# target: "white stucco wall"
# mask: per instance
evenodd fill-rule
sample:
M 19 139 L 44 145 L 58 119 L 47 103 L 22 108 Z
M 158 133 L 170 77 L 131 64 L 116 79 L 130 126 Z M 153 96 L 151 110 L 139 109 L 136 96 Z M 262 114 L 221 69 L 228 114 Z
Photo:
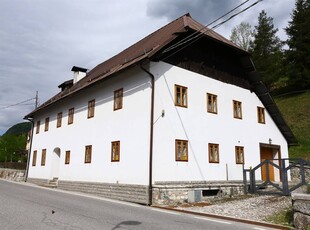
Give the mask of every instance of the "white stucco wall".
M 191 181 L 242 180 L 242 165 L 235 163 L 235 146 L 244 146 L 245 158 L 245 168 L 256 166 L 260 161 L 260 143 L 268 144 L 272 138 L 272 144 L 281 146 L 281 157 L 286 158 L 288 154 L 286 141 L 265 109 L 266 124 L 258 124 L 257 119 L 257 106 L 263 107 L 262 103 L 254 93 L 240 87 L 218 81 L 165 63 L 151 63 L 150 71 L 155 77 L 154 145 L 153 150 L 153 182 L 160 181 Z M 147 185 L 148 181 L 151 91 L 149 76 L 139 68 L 132 69 L 68 98 L 36 115 L 35 122 L 40 119 L 41 123 L 40 134 L 34 133 L 32 151 L 38 150 L 37 165 L 33 167 L 30 161 L 29 177 L 49 179 L 57 176 L 61 180 L 98 182 Z M 188 108 L 175 107 L 174 102 L 174 84 L 182 85 L 188 88 Z M 188 140 L 189 146 L 188 162 L 175 162 L 175 143 L 176 139 Z M 206 93 L 217 94 L 218 106 L 218 114 L 207 113 L 206 103 Z M 208 143 L 219 143 L 220 163 L 209 163 L 208 152 Z M 113 111 L 114 90 L 124 88 L 123 109 Z M 111 162 L 111 141 L 120 141 L 120 162 Z M 233 100 L 242 101 L 242 120 L 233 118 Z M 87 107 L 88 101 L 96 98 L 95 117 L 87 120 Z M 92 161 L 89 165 L 84 163 L 85 145 L 92 145 Z M 68 109 L 75 107 L 74 124 L 68 125 Z M 58 112 L 63 112 L 62 127 L 56 129 L 56 120 Z M 47 148 L 46 165 L 41 167 L 41 153 L 43 148 Z M 65 164 L 65 150 L 71 150 L 71 157 L 70 164 Z M 49 131 L 44 133 L 44 122 L 46 117 L 50 117 Z M 60 148 L 60 159 L 54 152 L 55 148 Z M 161 117 L 163 109 L 166 116 Z M 260 178 L 260 171 L 255 177 Z
M 243 88 L 233 85 L 224 83 L 207 77 L 166 63 L 161 62 L 159 63 L 152 63 L 150 70 L 156 77 L 155 106 L 154 142 L 153 181 L 187 181 L 238 180 L 242 180 L 242 165 L 235 163 L 235 146 L 244 146 L 245 164 L 245 168 L 253 167 L 260 163 L 260 143 L 269 143 L 269 138 L 272 139 L 272 144 L 281 146 L 281 158 L 288 158 L 287 142 L 276 126 L 266 110 L 265 109 L 266 124 L 260 124 L 257 120 L 257 106 L 264 107 L 255 93 Z M 179 107 L 174 105 L 174 84 L 188 87 L 188 108 Z M 189 151 L 188 162 L 179 162 L 175 161 L 175 139 L 188 140 L 188 145 Z M 206 94 L 209 93 L 217 95 L 218 105 L 218 114 L 212 114 L 207 112 L 207 99 Z M 208 152 L 208 143 L 214 143 L 219 144 L 219 163 L 209 163 Z M 242 120 L 233 118 L 233 100 L 242 101 Z M 165 112 L 165 117 L 160 117 L 163 109 Z M 259 170 L 256 176 L 258 180 L 261 176 Z
M 148 185 L 148 177 L 149 146 L 150 120 L 150 102 L 151 98 L 150 83 L 150 78 L 140 70 L 136 68 L 105 81 L 94 87 L 83 91 L 77 95 L 68 98 L 39 114 L 34 119 L 35 123 L 40 118 L 41 124 L 39 135 L 34 133 L 32 151 L 38 150 L 37 165 L 33 168 L 31 159 L 29 173 L 29 178 L 40 178 L 51 179 L 58 176 L 60 180 L 82 181 L 137 184 Z M 119 110 L 113 111 L 114 91 L 123 88 L 123 108 Z M 120 162 L 111 162 L 111 141 L 120 141 Z M 95 115 L 92 119 L 87 119 L 87 111 L 88 101 L 96 99 Z M 85 145 L 92 145 L 92 159 L 90 164 L 84 164 Z M 74 123 L 68 126 L 68 110 L 74 106 Z M 46 165 L 41 167 L 41 150 L 47 148 Z M 63 112 L 62 126 L 56 129 L 57 115 L 58 112 Z M 70 164 L 65 164 L 65 151 L 70 149 L 71 153 Z M 49 131 L 44 132 L 44 123 L 46 117 L 50 117 Z M 53 152 L 55 148 L 60 148 L 59 170 L 57 168 L 57 155 Z

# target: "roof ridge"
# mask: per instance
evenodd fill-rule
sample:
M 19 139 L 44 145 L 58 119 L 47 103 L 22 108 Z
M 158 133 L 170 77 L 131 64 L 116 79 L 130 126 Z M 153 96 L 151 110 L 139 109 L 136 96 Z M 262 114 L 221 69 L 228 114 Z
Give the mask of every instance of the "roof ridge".
M 185 22 L 184 21 L 185 19 L 187 23 L 187 17 L 188 17 L 192 18 L 189 12 L 187 13 L 172 21 L 167 24 L 166 24 L 158 29 L 149 34 L 145 37 L 140 40 L 132 45 L 128 47 L 122 51 L 120 53 L 130 48 L 138 43 L 142 40 L 146 39 L 161 30 L 162 30 L 167 27 L 179 20 L 182 19 L 183 19 L 184 25 L 185 28 Z M 186 24 L 187 27 L 189 25 L 187 24 Z M 115 56 L 119 54 L 119 53 L 115 55 Z M 114 57 L 113 55 L 112 59 Z
M 189 25 L 188 21 L 188 17 L 190 17 L 192 20 L 192 18 L 189 12 L 180 17 L 184 18 L 183 19 L 183 21 L 184 27 L 188 27 Z
M 163 30 L 172 24 L 179 20 L 183 20 L 183 26 L 184 28 L 189 26 L 188 23 L 187 17 L 188 19 L 188 17 L 192 19 L 192 18 L 189 12 L 185 14 L 172 21 L 149 34 L 145 37 L 144 37 L 137 42 L 131 45 L 113 56 L 109 58 L 103 62 L 94 67 L 87 75 L 87 76 L 91 74 L 92 70 L 96 69 L 97 67 L 105 64 L 105 63 L 119 55 L 121 53 L 125 52 L 130 49 L 134 46 L 136 45 L 143 40 L 146 40 L 151 37 L 156 33 L 159 31 Z M 142 47 L 140 48 L 146 50 L 144 49 L 146 48 Z M 186 24 L 185 22 L 186 20 Z
M 213 29 L 209 27 L 190 17 L 191 21 L 192 22 L 190 22 L 187 17 L 188 27 L 196 31 L 202 33 L 211 38 L 221 42 L 225 44 L 239 49 L 245 51 L 243 52 L 248 52 L 238 46 L 230 40 L 217 32 Z

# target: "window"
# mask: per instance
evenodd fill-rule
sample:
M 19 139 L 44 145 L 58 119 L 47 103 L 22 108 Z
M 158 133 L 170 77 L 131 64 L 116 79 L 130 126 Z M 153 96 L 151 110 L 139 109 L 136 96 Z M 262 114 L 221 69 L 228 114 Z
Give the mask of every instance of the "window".
M 33 150 L 33 155 L 32 166 L 36 166 L 37 152 L 37 150 L 35 150 L 34 152 Z
M 91 118 L 94 117 L 95 107 L 95 99 L 94 99 L 88 102 L 88 113 L 87 118 Z
M 70 164 L 70 152 L 68 149 L 65 153 L 65 164 Z
M 68 112 L 68 124 L 73 124 L 74 114 L 74 108 L 70 108 Z
M 120 141 L 115 141 L 111 143 L 111 160 L 112 162 L 116 162 L 120 161 Z
M 62 112 L 59 112 L 57 115 L 57 128 L 61 127 L 62 123 Z
M 175 140 L 175 160 L 178 161 L 188 161 L 188 141 L 186 140 Z
M 36 134 L 38 134 L 40 130 L 40 120 L 38 120 L 36 124 Z
M 89 146 L 85 146 L 85 163 L 91 163 L 92 148 L 92 145 L 87 145 Z
M 233 110 L 234 118 L 242 119 L 242 103 L 238 101 L 233 100 Z
M 265 113 L 264 108 L 260 107 L 257 107 L 258 122 L 259 123 L 265 124 Z
M 123 89 L 119 89 L 119 90 L 114 91 L 114 110 L 122 109 L 123 101 Z
M 220 145 L 216 144 L 209 143 L 209 163 L 219 163 L 219 146 Z
M 46 149 L 42 149 L 41 163 L 41 166 L 45 166 L 46 158 Z
M 45 126 L 44 130 L 45 132 L 48 131 L 49 127 L 49 118 L 48 116 L 45 120 Z
M 175 104 L 176 106 L 187 107 L 187 87 L 179 86 L 180 85 L 175 85 Z
M 217 113 L 217 95 L 215 95 L 207 93 L 207 112 L 212 113 L 218 114 Z
M 236 160 L 236 164 L 244 164 L 244 147 L 240 146 L 235 146 L 235 152 Z

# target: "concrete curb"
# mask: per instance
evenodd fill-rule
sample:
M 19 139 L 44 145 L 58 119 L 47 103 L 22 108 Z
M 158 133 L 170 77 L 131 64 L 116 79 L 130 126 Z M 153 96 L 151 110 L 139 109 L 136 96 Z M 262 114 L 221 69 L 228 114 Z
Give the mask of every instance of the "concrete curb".
M 206 217 L 209 217 L 218 219 L 231 221 L 249 224 L 265 227 L 277 229 L 289 230 L 292 229 L 292 228 L 285 226 L 263 222 L 256 221 L 243 219 L 235 218 L 234 217 L 222 216 L 214 214 L 205 213 L 197 212 L 190 211 L 177 209 L 165 207 L 158 206 L 154 205 L 156 206 L 152 206 L 152 207 L 160 209 L 172 211 L 189 214 Z

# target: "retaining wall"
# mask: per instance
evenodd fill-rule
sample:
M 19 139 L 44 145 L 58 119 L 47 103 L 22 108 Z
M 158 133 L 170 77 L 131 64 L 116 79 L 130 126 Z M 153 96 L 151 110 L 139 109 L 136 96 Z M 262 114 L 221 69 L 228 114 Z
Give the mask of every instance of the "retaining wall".
M 201 182 L 155 182 L 155 185 L 153 185 L 153 204 L 166 205 L 176 205 L 191 202 L 191 200 L 189 200 L 190 192 L 195 191 L 199 196 L 201 200 L 202 201 L 226 198 L 245 194 L 244 193 L 244 187 L 242 182 L 225 182 L 221 181 L 207 182 L 203 181 Z M 196 202 L 198 200 L 192 201 L 192 202 Z
M 19 181 L 23 181 L 25 177 L 25 170 L 11 169 L 4 168 L 0 168 L 0 178 L 6 179 L 8 180 Z
M 294 168 L 290 169 L 291 177 L 292 182 L 295 183 L 300 182 L 301 178 L 300 172 L 300 168 L 298 167 L 292 167 Z M 306 182 L 310 183 L 310 166 L 306 166 L 304 167 L 305 171 L 305 178 Z
M 294 227 L 297 229 L 302 229 L 307 230 L 305 229 L 310 229 L 310 194 L 302 193 L 292 193 L 292 200 L 294 215 Z

